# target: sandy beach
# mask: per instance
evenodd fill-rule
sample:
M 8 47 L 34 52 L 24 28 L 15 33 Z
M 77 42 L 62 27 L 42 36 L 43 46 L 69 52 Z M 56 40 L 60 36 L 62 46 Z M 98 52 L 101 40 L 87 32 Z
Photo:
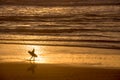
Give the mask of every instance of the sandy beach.
M 32 62 L 28 63 L 24 63 L 20 62 L 21 63 L 0 63 L 0 80 L 119 80 L 120 78 L 120 69 L 104 69 L 100 68 L 86 67 L 78 67 L 65 65 L 53 64 L 37 64 Z

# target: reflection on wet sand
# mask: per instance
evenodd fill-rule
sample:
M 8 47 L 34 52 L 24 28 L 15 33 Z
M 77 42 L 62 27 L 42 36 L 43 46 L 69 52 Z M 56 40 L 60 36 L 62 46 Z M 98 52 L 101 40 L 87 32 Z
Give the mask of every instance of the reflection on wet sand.
M 27 69 L 27 71 L 32 73 L 33 74 L 34 74 L 37 67 L 37 65 L 34 61 L 30 61 L 30 65 Z
M 42 64 L 40 63 L 47 64 L 75 64 L 79 66 L 80 65 L 94 66 L 99 67 L 105 67 L 120 68 L 120 59 L 119 50 L 109 49 L 110 50 L 106 49 L 91 48 L 77 47 L 62 47 L 58 46 L 60 47 L 54 46 L 44 46 L 28 45 L 16 45 L 0 44 L 0 53 L 1 51 L 0 58 L 0 63 L 11 62 L 18 62 L 29 63 L 30 61 L 30 59 L 28 58 L 32 57 L 28 54 L 28 50 L 32 50 L 34 47 L 35 51 L 35 55 L 36 54 L 39 56 L 37 57 L 36 57 L 34 62 L 37 63 Z
M 89 79 L 94 80 L 119 80 L 120 78 L 120 69 L 107 69 L 101 68 L 85 67 L 76 67 L 67 65 L 51 64 L 44 64 L 28 63 L 2 63 L 4 64 L 0 64 L 0 80 L 91 80 Z

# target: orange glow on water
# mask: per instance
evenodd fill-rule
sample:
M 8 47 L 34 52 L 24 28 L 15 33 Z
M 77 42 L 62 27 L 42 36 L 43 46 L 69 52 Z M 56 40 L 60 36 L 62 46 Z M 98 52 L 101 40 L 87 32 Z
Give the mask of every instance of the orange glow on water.
M 57 64 L 55 63 L 60 64 L 75 64 L 91 66 L 112 67 L 120 67 L 120 59 L 119 50 L 112 50 L 104 49 L 88 48 L 84 48 L 68 47 L 64 47 L 48 46 L 42 46 L 38 45 L 40 46 L 34 45 L 8 45 L 2 44 L 0 45 L 1 47 L 0 62 L 15 62 L 32 63 L 42 63 Z M 32 55 L 29 55 L 28 51 L 31 50 L 29 51 L 33 50 L 34 47 L 35 51 L 35 53 L 39 56 L 35 58 L 35 62 L 34 60 L 30 60 L 31 56 Z
M 36 57 L 34 62 L 39 63 L 46 63 L 46 61 L 44 57 L 41 55 L 45 54 L 43 53 L 44 51 L 43 46 L 41 47 L 42 46 L 31 45 L 27 45 L 25 46 L 26 50 L 30 51 L 29 50 L 31 51 L 31 50 L 35 49 L 35 55 L 36 53 L 38 57 Z
M 43 51 L 41 46 L 29 45 L 27 45 L 25 46 L 26 50 L 30 50 L 31 52 L 34 48 L 35 50 L 35 54 L 39 55 L 44 53 L 43 52 Z

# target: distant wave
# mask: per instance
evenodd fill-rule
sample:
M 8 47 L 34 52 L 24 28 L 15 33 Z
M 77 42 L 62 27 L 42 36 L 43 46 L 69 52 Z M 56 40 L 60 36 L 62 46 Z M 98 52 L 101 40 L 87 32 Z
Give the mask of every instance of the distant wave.
M 101 43 L 97 42 L 91 42 L 93 43 L 89 42 L 91 43 L 85 42 L 72 42 L 70 45 L 70 42 L 68 42 L 62 41 L 64 42 L 60 41 L 55 42 L 57 41 L 53 42 L 49 41 L 46 42 L 46 41 L 39 42 L 41 41 L 34 42 L 36 41 L 31 42 L 30 40 L 30 42 L 26 41 L 28 42 L 22 41 L 18 42 L 20 41 L 15 42 L 14 40 L 14 42 L 8 41 L 2 41 L 4 42 L 0 41 L 0 44 L 14 44 L 27 45 L 37 45 L 50 46 L 60 46 L 73 47 L 83 47 L 96 48 L 109 49 L 118 49 L 119 51 L 120 47 L 120 46 L 116 45 L 119 43 L 113 44 L 115 43 L 112 44 L 100 42 Z
M 77 47 L 91 47 L 98 48 L 113 49 L 120 49 L 120 44 L 119 46 L 120 42 L 119 40 L 114 40 L 116 41 L 112 40 L 103 40 L 97 39 L 99 40 L 89 39 L 84 38 L 86 39 L 74 39 L 74 36 L 73 39 L 70 39 L 69 37 L 65 39 L 66 38 L 59 37 L 61 38 L 57 38 L 57 35 L 56 38 L 55 38 L 51 39 L 53 38 L 49 38 L 43 39 L 45 38 L 37 39 L 38 38 L 34 39 L 14 39 L 16 38 L 12 39 L 13 38 L 9 39 L 11 38 L 7 39 L 0 39 L 0 43 L 3 44 L 14 44 L 29 45 L 38 45 L 53 46 L 62 46 Z
M 110 22 L 114 21 L 118 22 L 117 21 L 119 22 L 120 19 L 118 15 L 117 17 L 118 14 L 112 15 L 103 15 L 89 14 L 84 14 L 83 17 L 77 17 L 77 14 L 76 17 L 72 15 L 51 15 L 53 17 L 51 18 L 50 15 L 40 16 L 37 16 L 33 15 L 35 16 L 30 15 L 32 16 L 28 16 L 22 15 L 24 16 L 17 16 L 20 14 L 16 14 L 16 16 L 0 16 L 0 20 L 3 21 L 27 21 L 25 22 L 30 21 L 34 22 L 38 21 L 45 22 L 49 22 L 48 18 L 49 20 L 50 18 L 52 22 L 53 21 L 59 21 L 64 22 L 73 21 L 77 22 L 75 21 L 80 22 L 80 21 L 84 22 L 88 22 L 86 21 L 93 22 L 99 22 L 97 21 L 105 22 L 102 20 L 106 19 L 105 20 Z M 64 19 L 67 18 L 69 19 Z
M 108 0 L 110 1 L 106 0 L 102 1 L 103 0 L 98 1 L 100 0 L 84 0 L 86 1 L 82 0 L 69 0 L 71 1 L 67 0 L 59 0 L 61 1 L 55 0 L 19 0 L 21 1 L 17 0 L 0 0 L 0 4 L 3 5 L 7 5 L 5 4 L 10 5 L 21 5 L 25 6 L 23 5 L 32 6 L 81 6 L 86 5 L 84 6 L 91 5 L 119 5 L 120 3 L 120 1 L 118 0 Z

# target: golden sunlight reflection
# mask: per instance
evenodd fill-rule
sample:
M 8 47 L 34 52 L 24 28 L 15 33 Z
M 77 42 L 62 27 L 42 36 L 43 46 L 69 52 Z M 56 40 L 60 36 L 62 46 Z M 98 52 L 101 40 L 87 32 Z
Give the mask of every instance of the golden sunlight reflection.
M 30 50 L 31 51 L 33 49 L 35 49 L 35 52 L 37 55 L 42 54 L 42 47 L 40 46 L 30 45 L 26 45 L 26 50 Z
M 36 57 L 34 62 L 39 63 L 46 63 L 46 59 L 43 57 L 44 51 L 43 47 L 44 49 L 43 45 L 41 48 L 41 46 L 31 45 L 27 45 L 25 46 L 26 50 L 30 51 L 29 50 L 31 51 L 31 50 L 35 49 L 35 55 L 36 53 L 38 57 Z
M 76 64 L 89 66 L 90 64 L 90 66 L 113 67 L 120 67 L 120 59 L 119 50 L 115 50 L 111 49 L 110 50 L 106 49 L 87 48 L 71 47 L 64 47 L 60 46 L 62 47 L 52 46 L 42 46 L 38 45 L 40 46 L 34 45 L 10 45 L 0 44 L 1 49 L 0 52 L 1 50 L 0 58 L 0 62 L 17 62 L 34 63 L 40 63 L 57 64 L 55 63 L 60 64 Z M 31 56 L 28 52 L 29 50 L 32 51 L 34 47 L 35 51 L 35 55 L 36 54 L 39 56 L 34 59 L 36 60 L 30 60 Z

